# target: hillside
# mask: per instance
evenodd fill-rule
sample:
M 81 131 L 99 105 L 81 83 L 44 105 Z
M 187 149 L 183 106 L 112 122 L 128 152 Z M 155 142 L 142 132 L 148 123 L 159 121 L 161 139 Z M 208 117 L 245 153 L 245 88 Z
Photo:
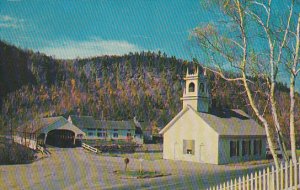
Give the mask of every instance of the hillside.
M 164 54 L 148 52 L 132 53 L 122 56 L 106 56 L 87 59 L 65 60 L 57 60 L 39 53 L 21 50 L 0 41 L 0 104 L 2 108 L 0 118 L 1 128 L 6 130 L 11 121 L 13 127 L 27 120 L 35 117 L 73 114 L 92 115 L 97 118 L 119 120 L 132 119 L 135 115 L 139 120 L 150 121 L 154 130 L 165 125 L 175 115 L 179 112 L 182 106 L 180 99 L 183 89 L 186 68 L 192 64 L 174 57 L 168 57 Z M 213 100 L 213 105 L 217 107 L 240 108 L 251 114 L 251 109 L 247 105 L 246 97 L 240 84 L 227 82 L 208 72 L 208 76 Z M 280 83 L 276 98 L 280 99 L 280 117 L 283 124 L 288 124 L 286 109 L 288 111 L 288 89 Z M 264 101 L 260 95 L 257 95 L 257 101 Z M 300 107 L 299 97 L 297 94 L 297 108 Z

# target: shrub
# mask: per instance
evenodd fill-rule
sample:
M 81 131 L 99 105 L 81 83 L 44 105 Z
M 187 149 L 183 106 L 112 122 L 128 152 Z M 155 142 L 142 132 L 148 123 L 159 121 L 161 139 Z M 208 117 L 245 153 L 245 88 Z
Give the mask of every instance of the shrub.
M 16 143 L 5 143 L 0 145 L 0 165 L 17 164 L 24 164 L 32 162 L 34 159 L 34 151 L 30 149 L 29 148 Z

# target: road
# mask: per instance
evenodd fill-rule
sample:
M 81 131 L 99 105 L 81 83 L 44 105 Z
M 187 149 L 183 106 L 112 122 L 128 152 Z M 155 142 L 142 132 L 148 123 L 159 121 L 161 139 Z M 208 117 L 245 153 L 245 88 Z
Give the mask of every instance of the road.
M 68 190 L 79 189 L 205 189 L 211 185 L 218 184 L 241 174 L 246 171 L 249 172 L 264 166 L 236 166 L 232 165 L 222 166 L 179 161 L 159 160 L 143 160 L 143 170 L 159 171 L 165 173 L 171 173 L 170 176 L 148 179 L 123 179 L 113 173 L 116 170 L 122 170 L 124 166 L 123 158 L 117 157 L 101 156 L 87 152 L 81 148 L 65 149 L 51 148 L 51 156 L 43 158 L 30 164 L 24 165 L 8 165 L 0 166 L 0 189 L 64 189 Z M 132 170 L 138 170 L 139 166 L 139 160 L 131 159 L 127 169 Z

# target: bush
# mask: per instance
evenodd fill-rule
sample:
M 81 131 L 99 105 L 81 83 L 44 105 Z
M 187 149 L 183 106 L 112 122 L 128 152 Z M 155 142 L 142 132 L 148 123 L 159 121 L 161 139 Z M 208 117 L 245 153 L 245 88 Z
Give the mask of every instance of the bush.
M 17 164 L 24 164 L 32 162 L 34 159 L 34 151 L 26 147 L 16 143 L 3 143 L 5 144 L 0 144 L 0 165 Z

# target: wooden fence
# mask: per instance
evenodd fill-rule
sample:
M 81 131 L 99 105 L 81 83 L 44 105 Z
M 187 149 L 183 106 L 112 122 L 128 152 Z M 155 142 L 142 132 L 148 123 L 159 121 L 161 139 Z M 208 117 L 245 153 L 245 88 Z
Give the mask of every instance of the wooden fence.
M 83 143 L 82 142 L 82 147 L 86 149 L 95 153 L 99 152 L 97 151 L 99 150 L 87 144 Z
M 206 190 L 293 190 L 300 189 L 300 157 L 298 163 L 293 165 L 292 161 L 284 163 L 281 163 L 279 168 L 277 169 L 273 166 L 267 168 L 244 176 L 233 179 L 222 184 L 217 185 L 209 188 Z

